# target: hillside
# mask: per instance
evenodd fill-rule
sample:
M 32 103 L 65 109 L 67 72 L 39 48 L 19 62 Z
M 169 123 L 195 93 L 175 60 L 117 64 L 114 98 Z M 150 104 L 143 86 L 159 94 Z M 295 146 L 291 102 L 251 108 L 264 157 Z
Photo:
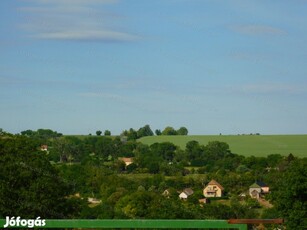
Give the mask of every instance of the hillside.
M 152 144 L 156 142 L 160 143 L 163 142 L 171 142 L 183 149 L 184 149 L 187 142 L 194 140 L 199 142 L 200 144 L 205 145 L 210 141 L 219 141 L 228 143 L 232 152 L 235 153 L 246 156 L 266 156 L 270 154 L 276 154 L 287 155 L 291 153 L 296 156 L 301 157 L 307 157 L 307 135 L 193 135 L 189 136 L 156 136 L 144 137 L 138 140 L 145 144 Z

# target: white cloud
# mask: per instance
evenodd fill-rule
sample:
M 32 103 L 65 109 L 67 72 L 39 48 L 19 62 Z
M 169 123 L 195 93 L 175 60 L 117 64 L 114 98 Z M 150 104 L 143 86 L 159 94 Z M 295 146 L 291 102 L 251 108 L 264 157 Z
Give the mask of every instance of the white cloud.
M 105 11 L 102 6 L 105 4 L 114 4 L 118 1 L 112 0 L 32 0 L 34 4 L 19 8 L 20 12 L 25 14 L 25 19 L 21 27 L 29 33 L 31 37 L 42 39 L 63 40 L 115 42 L 128 41 L 135 41 L 141 38 L 134 34 L 118 29 L 119 27 L 121 17 L 114 13 Z
M 283 35 L 287 34 L 286 31 L 283 30 L 275 27 L 263 25 L 242 25 L 238 26 L 232 26 L 231 28 L 232 30 L 243 34 L 250 35 Z
M 112 31 L 100 30 L 88 30 L 84 29 L 82 30 L 70 30 L 72 31 L 65 30 L 65 31 L 41 33 L 34 37 L 45 39 L 69 40 L 73 40 L 100 41 L 131 41 L 137 40 L 139 38 L 136 36 L 125 33 Z

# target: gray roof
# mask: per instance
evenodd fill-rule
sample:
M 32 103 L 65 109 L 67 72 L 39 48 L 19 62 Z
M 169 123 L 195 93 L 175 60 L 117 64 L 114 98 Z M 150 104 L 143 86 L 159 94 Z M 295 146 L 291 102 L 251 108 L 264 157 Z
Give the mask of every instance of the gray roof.
M 190 188 L 185 188 L 183 191 L 185 194 L 189 196 L 193 194 L 195 192 Z

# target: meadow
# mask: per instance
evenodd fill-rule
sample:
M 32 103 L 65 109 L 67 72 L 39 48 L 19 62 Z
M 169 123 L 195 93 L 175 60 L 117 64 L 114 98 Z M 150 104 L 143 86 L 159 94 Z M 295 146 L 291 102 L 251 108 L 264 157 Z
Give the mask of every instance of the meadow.
M 150 145 L 154 143 L 169 142 L 173 143 L 178 146 L 182 149 L 185 149 L 186 143 L 190 141 L 194 140 L 198 142 L 202 145 L 206 145 L 209 141 L 218 141 L 225 142 L 230 145 L 230 150 L 234 153 L 246 156 L 266 156 L 270 154 L 280 154 L 285 156 L 291 153 L 295 156 L 300 157 L 307 157 L 307 135 L 190 135 L 186 136 L 150 136 L 141 138 L 138 140 L 142 143 Z

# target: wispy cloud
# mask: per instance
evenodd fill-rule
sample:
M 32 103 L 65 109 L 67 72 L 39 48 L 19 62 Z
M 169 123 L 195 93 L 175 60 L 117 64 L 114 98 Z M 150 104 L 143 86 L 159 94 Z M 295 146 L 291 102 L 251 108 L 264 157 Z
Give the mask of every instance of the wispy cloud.
M 265 25 L 240 25 L 238 26 L 232 26 L 230 27 L 231 29 L 232 30 L 239 33 L 249 35 L 276 35 L 274 36 L 286 35 L 287 33 L 287 32 L 279 28 L 274 27 Z
M 61 40 L 88 41 L 115 42 L 134 41 L 140 39 L 140 36 L 134 34 L 126 31 L 121 28 L 119 29 L 117 22 L 120 22 L 121 16 L 104 10 L 103 5 L 108 4 L 115 4 L 118 2 L 114 0 L 31 0 L 32 4 L 19 8 L 19 9 L 25 16 L 21 27 L 28 32 L 29 32 L 31 37 L 42 39 Z
M 102 98 L 113 101 L 121 102 L 126 103 L 130 101 L 128 100 L 127 99 L 127 98 L 118 94 L 107 93 L 97 92 L 84 92 L 86 93 L 82 93 L 78 94 L 82 97 L 97 98 Z
M 307 93 L 307 87 L 303 85 L 290 84 L 268 83 L 266 84 L 257 84 L 243 85 L 240 89 L 240 91 L 242 91 L 246 93 L 255 93 L 266 94 L 270 94 L 275 93 L 273 94 L 279 93 L 296 94 Z

